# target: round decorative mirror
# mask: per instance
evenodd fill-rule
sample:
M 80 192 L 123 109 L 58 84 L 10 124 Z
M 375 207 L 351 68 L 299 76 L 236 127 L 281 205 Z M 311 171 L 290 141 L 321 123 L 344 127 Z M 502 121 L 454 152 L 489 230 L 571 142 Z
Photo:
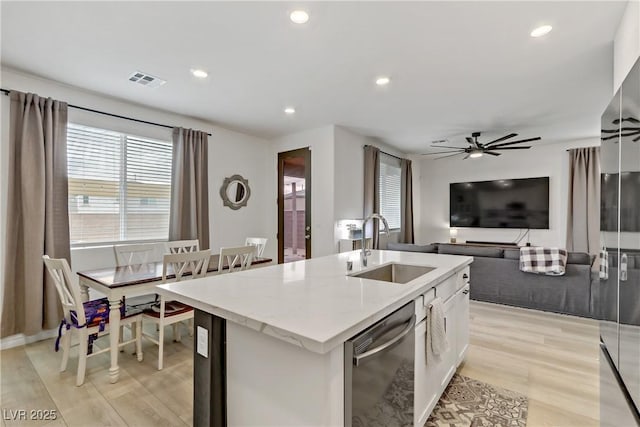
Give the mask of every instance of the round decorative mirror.
M 247 202 L 250 196 L 250 188 L 247 180 L 240 175 L 236 175 L 224 179 L 223 183 L 220 189 L 220 193 L 224 206 L 227 206 L 234 210 L 240 209 L 242 207 L 247 205 Z

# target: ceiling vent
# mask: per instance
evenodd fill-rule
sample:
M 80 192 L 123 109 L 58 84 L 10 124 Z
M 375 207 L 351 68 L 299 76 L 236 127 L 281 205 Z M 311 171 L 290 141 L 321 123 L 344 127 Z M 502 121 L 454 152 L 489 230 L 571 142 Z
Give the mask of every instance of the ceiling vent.
M 145 86 L 153 88 L 156 88 L 166 83 L 166 81 L 148 74 L 138 71 L 136 71 L 129 76 L 129 81 Z

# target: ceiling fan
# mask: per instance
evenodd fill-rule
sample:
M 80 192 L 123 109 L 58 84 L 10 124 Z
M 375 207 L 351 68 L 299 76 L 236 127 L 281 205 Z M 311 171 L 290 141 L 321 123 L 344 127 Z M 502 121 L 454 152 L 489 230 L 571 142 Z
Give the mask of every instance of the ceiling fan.
M 498 156 L 502 153 L 495 152 L 499 150 L 509 150 L 528 149 L 532 146 L 515 146 L 513 145 L 540 140 L 542 137 L 537 137 L 507 142 L 502 142 L 515 137 L 519 134 L 512 133 L 497 139 L 484 143 L 478 142 L 478 137 L 482 134 L 479 132 L 475 132 L 469 137 L 465 137 L 469 145 L 467 148 L 448 146 L 433 146 L 439 148 L 447 148 L 452 150 L 428 153 L 422 155 L 434 155 L 447 154 L 434 159 L 439 159 L 456 156 L 462 154 L 467 154 L 463 159 L 472 158 L 477 158 L 481 157 L 485 154 L 494 156 Z

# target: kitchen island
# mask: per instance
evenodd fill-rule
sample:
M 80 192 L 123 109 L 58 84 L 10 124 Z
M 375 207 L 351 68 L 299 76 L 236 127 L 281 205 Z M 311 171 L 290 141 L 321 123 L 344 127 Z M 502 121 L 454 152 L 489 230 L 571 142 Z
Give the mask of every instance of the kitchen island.
M 158 286 L 158 293 L 190 305 L 196 309 L 194 355 L 194 425 L 237 426 L 349 426 L 351 398 L 344 393 L 349 376 L 350 359 L 345 363 L 345 342 L 410 303 L 416 314 L 412 320 L 416 333 L 421 329 L 416 320 L 424 318 L 430 301 L 436 297 L 455 302 L 466 286 L 472 257 L 389 251 L 372 251 L 366 268 L 360 265 L 359 252 L 355 251 L 309 260 Z M 415 424 L 423 421 L 453 374 L 466 349 L 465 336 L 468 343 L 468 304 L 465 319 L 455 322 L 452 317 L 448 331 L 450 352 L 440 363 L 434 359 L 420 361 L 420 343 L 424 354 L 424 331 L 421 339 L 416 335 L 416 375 L 430 375 L 429 370 L 440 373 L 436 381 L 419 381 L 425 387 L 436 390 L 418 399 L 424 392 L 416 381 Z M 389 265 L 428 267 L 418 276 L 402 283 L 353 276 Z M 347 271 L 347 260 L 353 261 L 353 271 Z M 456 344 L 456 336 L 460 337 L 460 345 Z M 464 308 L 459 311 L 464 318 Z

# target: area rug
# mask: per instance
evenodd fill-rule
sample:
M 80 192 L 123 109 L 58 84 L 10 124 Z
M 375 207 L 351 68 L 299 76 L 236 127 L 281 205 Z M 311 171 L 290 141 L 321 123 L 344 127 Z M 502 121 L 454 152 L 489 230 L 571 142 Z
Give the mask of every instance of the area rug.
M 509 390 L 503 389 L 460 375 L 455 375 L 433 411 L 424 427 L 432 427 L 525 427 L 528 413 L 528 399 L 520 394 Z

